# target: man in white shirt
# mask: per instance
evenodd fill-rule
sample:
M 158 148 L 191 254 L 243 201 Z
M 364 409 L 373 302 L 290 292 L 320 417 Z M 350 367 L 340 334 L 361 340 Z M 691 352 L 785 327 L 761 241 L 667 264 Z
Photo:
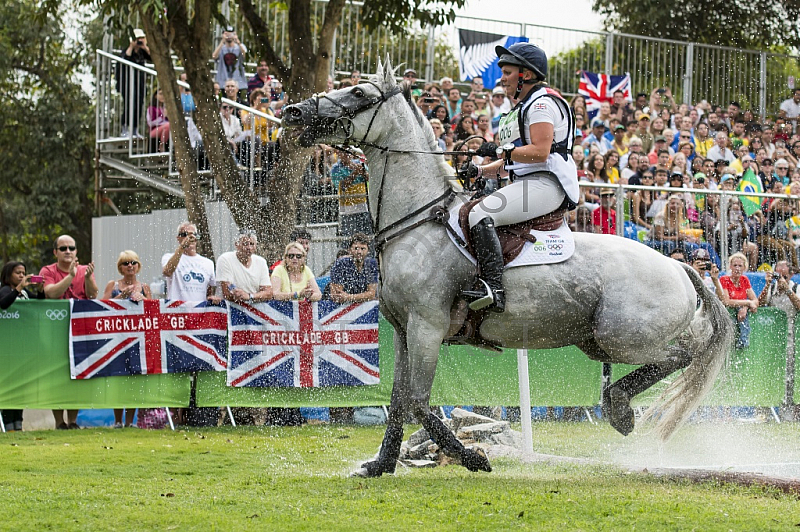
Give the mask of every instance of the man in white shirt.
M 718 131 L 715 137 L 716 144 L 707 151 L 707 158 L 712 160 L 715 162 L 721 160 L 729 161 L 728 163 L 732 162 L 735 156 L 728 146 L 729 142 L 729 136 L 723 131 Z
M 168 253 L 162 256 L 162 272 L 166 279 L 167 291 L 167 298 L 171 300 L 189 301 L 216 300 L 214 296 L 216 286 L 213 261 L 207 258 L 197 254 L 197 241 L 200 236 L 197 232 L 196 226 L 185 220 L 178 227 L 177 239 L 179 243 L 178 247 L 174 253 Z
M 254 303 L 266 301 L 272 299 L 272 290 L 267 262 L 263 257 L 254 254 L 257 244 L 257 236 L 251 232 L 245 231 L 240 233 L 235 242 L 235 251 L 224 253 L 217 260 L 217 280 L 220 284 L 224 298 L 237 303 Z
M 792 97 L 782 102 L 779 108 L 779 116 L 788 120 L 792 121 L 793 127 L 793 132 L 796 128 L 798 115 L 800 117 L 800 87 L 793 89 Z

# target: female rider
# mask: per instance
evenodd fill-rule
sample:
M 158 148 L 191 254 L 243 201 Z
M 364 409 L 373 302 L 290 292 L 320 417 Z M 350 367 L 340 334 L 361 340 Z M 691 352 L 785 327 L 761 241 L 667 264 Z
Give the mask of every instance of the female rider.
M 502 117 L 498 129 L 498 160 L 478 168 L 478 175 L 495 175 L 503 168 L 509 172 L 513 180 L 511 184 L 487 196 L 473 207 L 469 215 L 470 234 L 480 269 L 482 285 L 479 290 L 462 292 L 471 301 L 470 306 L 474 311 L 486 307 L 495 312 L 503 312 L 505 307 L 505 295 L 502 283 L 503 264 L 502 253 L 495 227 L 523 222 L 552 212 L 562 207 L 573 209 L 579 198 L 577 172 L 572 156 L 575 126 L 572 113 L 566 101 L 545 83 L 548 68 L 546 54 L 541 48 L 529 43 L 516 43 L 508 48 L 500 46 L 495 47 L 502 73 L 501 83 L 516 106 L 510 112 Z

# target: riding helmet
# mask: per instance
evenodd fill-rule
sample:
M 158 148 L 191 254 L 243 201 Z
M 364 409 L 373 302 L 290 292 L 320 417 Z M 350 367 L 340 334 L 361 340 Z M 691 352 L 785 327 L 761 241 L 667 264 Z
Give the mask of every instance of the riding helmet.
M 545 80 L 547 76 L 548 68 L 547 56 L 543 50 L 534 44 L 525 42 L 518 42 L 507 48 L 500 46 L 495 47 L 496 54 L 499 57 L 498 66 L 509 65 L 519 66 L 533 71 L 541 81 Z

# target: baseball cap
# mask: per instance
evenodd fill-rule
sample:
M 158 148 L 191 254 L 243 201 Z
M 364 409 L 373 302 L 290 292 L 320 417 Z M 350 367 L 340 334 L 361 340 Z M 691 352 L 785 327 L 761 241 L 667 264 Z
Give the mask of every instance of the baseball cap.
M 412 74 L 416 77 L 417 76 L 417 72 L 413 68 L 409 68 L 404 71 L 404 77 L 410 74 Z
M 145 38 L 145 32 L 141 29 L 137 28 L 133 30 L 133 34 L 135 39 Z
M 598 127 L 604 127 L 605 129 L 605 124 L 602 119 L 598 118 L 594 118 L 591 123 L 591 127 L 593 128 Z
M 498 94 L 505 95 L 505 91 L 503 87 L 501 86 L 497 86 L 492 90 L 492 94 L 494 95 Z
M 697 248 L 691 252 L 690 257 L 691 261 L 702 260 L 711 260 L 710 256 L 707 250 L 702 248 Z
M 666 142 L 666 138 L 662 135 L 659 135 L 654 138 L 654 142 Z
M 697 180 L 701 180 L 699 179 L 706 180 L 707 178 L 707 177 L 705 173 L 701 172 L 698 172 L 694 174 L 694 179 Z
M 603 188 L 600 192 L 600 196 L 611 196 L 615 195 L 615 191 L 612 189 L 607 188 Z
M 225 29 L 226 32 L 233 32 L 235 31 L 233 26 L 227 26 Z
M 732 174 L 726 173 L 725 175 L 724 173 L 720 179 L 720 184 L 725 182 L 726 181 L 734 179 L 734 177 Z
M 623 130 L 621 131 L 626 131 L 626 127 L 620 124 L 619 124 L 614 127 L 614 131 Z
M 647 114 L 641 111 L 637 111 L 635 114 L 635 118 L 637 121 L 643 119 L 650 120 L 650 116 Z

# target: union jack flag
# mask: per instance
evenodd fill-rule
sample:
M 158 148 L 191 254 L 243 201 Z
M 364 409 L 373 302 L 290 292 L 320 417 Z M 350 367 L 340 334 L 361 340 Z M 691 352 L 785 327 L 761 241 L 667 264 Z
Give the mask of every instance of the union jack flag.
M 140 302 L 111 300 L 71 300 L 70 345 L 70 369 L 72 379 L 128 375 L 172 373 L 196 371 L 221 371 L 227 369 L 227 312 L 225 307 L 208 306 L 207 301 L 195 302 L 144 300 Z
M 578 93 L 584 97 L 586 101 L 587 112 L 590 121 L 595 117 L 600 108 L 602 102 L 613 103 L 613 95 L 615 91 L 621 90 L 626 101 L 632 101 L 631 86 L 631 78 L 629 73 L 622 75 L 611 75 L 601 74 L 585 71 L 581 71 Z
M 294 302 L 272 301 L 253 305 L 229 304 L 229 343 L 230 363 L 228 371 L 228 385 L 236 387 L 309 387 L 370 385 L 379 383 L 378 315 L 378 301 L 357 304 L 341 305 L 329 301 L 314 303 L 306 301 Z

